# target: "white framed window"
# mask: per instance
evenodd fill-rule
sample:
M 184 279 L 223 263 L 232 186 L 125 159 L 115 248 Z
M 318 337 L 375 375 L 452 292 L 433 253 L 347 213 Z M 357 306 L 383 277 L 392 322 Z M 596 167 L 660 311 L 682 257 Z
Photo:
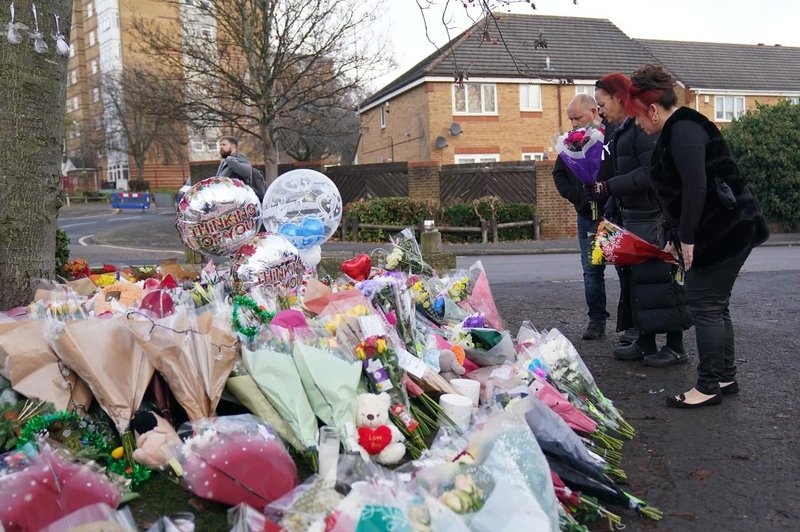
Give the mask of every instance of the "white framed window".
M 542 104 L 541 85 L 535 84 L 522 84 L 520 87 L 520 111 L 542 111 Z
M 500 162 L 500 154 L 471 154 L 467 155 L 465 154 L 463 155 L 455 155 L 455 164 L 472 164 L 477 163 Z
M 458 85 L 453 84 L 453 114 L 470 115 L 479 115 L 483 114 L 492 115 L 497 115 L 496 85 L 488 83 L 483 84 L 479 83 L 466 83 Z
M 90 70 L 92 75 L 97 74 L 98 72 L 98 64 L 96 60 L 92 60 L 90 63 Z
M 193 152 L 201 152 L 206 151 L 207 143 L 203 140 L 192 140 L 191 143 L 191 148 Z
M 72 70 L 71 72 L 70 70 L 70 79 L 69 81 L 71 85 L 73 85 L 77 83 L 77 72 L 76 70 Z
M 200 28 L 199 33 L 201 37 L 208 39 L 213 39 L 214 35 L 214 32 L 213 27 L 209 26 L 204 26 Z
M 94 46 L 96 42 L 96 37 L 94 29 L 93 31 L 89 32 L 88 36 L 89 38 L 89 46 Z
M 86 17 L 89 18 L 93 16 L 94 14 L 94 7 L 92 2 L 88 2 L 86 6 Z
M 745 96 L 715 96 L 715 121 L 730 121 L 743 115 L 745 111 Z
M 576 95 L 581 94 L 586 94 L 594 98 L 595 92 L 595 85 L 587 85 L 575 84 L 575 91 Z
M 127 163 L 119 163 L 114 165 L 109 165 L 108 170 L 109 181 L 113 181 L 128 180 L 129 176 L 129 167 Z
M 540 161 L 544 160 L 544 153 L 540 152 L 526 152 L 521 154 L 523 161 Z
M 79 100 L 77 96 L 73 96 L 72 99 L 72 104 L 73 110 L 77 111 L 79 108 Z
M 99 117 L 94 117 L 93 121 L 93 125 L 95 130 L 101 130 L 102 128 L 102 119 Z
M 218 150 L 218 141 L 216 140 L 207 140 L 206 143 L 206 149 L 209 151 L 214 152 Z
M 70 45 L 69 52 L 69 57 L 71 58 L 75 56 L 75 46 Z
M 96 87 L 92 89 L 92 102 L 95 103 L 100 101 L 100 93 L 99 88 Z
M 71 98 L 67 98 L 66 103 L 66 112 L 69 113 L 73 111 L 72 100 Z
M 383 130 L 386 126 L 386 104 L 382 104 L 379 108 L 380 122 L 380 126 Z
M 800 105 L 800 96 L 791 96 L 793 97 L 788 97 L 787 100 L 793 105 Z

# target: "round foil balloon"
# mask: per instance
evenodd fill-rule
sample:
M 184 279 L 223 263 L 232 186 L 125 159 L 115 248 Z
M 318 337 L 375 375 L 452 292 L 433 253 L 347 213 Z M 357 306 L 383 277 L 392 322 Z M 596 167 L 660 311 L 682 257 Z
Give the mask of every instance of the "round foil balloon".
M 318 246 L 330 238 L 339 226 L 342 213 L 342 203 L 341 196 L 335 184 L 322 173 L 307 169 L 289 171 L 277 178 L 270 186 L 265 194 L 263 206 L 265 227 L 269 231 L 280 234 L 290 240 L 300 251 Z
M 305 267 L 300 258 L 296 247 L 284 237 L 276 234 L 261 232 L 240 248 L 233 258 L 232 272 L 240 290 L 247 291 L 257 287 L 261 288 L 265 293 L 273 295 L 291 295 L 296 294 L 302 284 Z
M 239 180 L 222 177 L 210 177 L 193 185 L 186 193 L 179 204 L 176 226 L 185 245 L 191 249 L 210 255 L 221 256 L 231 256 L 244 244 L 257 234 L 261 223 L 261 207 L 258 198 L 252 189 Z

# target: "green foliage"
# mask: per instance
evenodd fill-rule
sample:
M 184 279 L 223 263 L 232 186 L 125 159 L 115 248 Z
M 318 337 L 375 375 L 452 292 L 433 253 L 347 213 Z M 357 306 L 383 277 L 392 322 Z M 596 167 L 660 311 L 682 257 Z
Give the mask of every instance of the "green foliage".
M 405 197 L 391 197 L 371 200 L 360 200 L 347 205 L 344 211 L 344 219 L 356 218 L 363 224 L 393 225 L 412 227 L 419 227 L 422 221 L 433 219 L 439 227 L 480 227 L 482 218 L 488 222 L 494 217 L 500 223 L 532 220 L 535 210 L 533 204 L 513 203 L 502 203 L 499 199 L 491 197 L 482 198 L 469 203 L 452 203 L 443 207 L 438 207 L 424 201 L 412 200 Z M 533 235 L 532 227 L 500 229 L 499 234 L 500 240 L 518 240 L 531 239 Z M 358 237 L 360 241 L 385 242 L 394 231 L 386 231 L 375 229 L 360 229 Z M 481 233 L 454 233 L 442 232 L 442 239 L 447 242 L 481 242 Z
M 723 131 L 743 175 L 748 179 L 750 188 L 761 205 L 765 215 L 769 220 L 782 223 L 785 230 L 795 230 L 800 228 L 800 138 L 800 105 L 792 105 L 788 100 L 774 105 L 758 105 L 757 111 L 747 113 L 735 121 Z
M 69 260 L 69 253 L 70 240 L 65 231 L 60 228 L 56 228 L 55 266 L 57 271 L 62 269 Z

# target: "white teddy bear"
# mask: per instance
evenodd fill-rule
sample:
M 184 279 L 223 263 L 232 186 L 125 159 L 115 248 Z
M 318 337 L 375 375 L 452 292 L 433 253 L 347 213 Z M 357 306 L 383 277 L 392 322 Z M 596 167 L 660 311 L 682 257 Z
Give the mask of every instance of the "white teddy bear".
M 391 399 L 386 392 L 379 394 L 360 394 L 357 400 L 356 421 L 359 443 L 367 453 L 374 457 L 375 461 L 381 464 L 390 465 L 399 463 L 405 454 L 404 436 L 400 431 L 391 421 L 389 417 L 389 410 L 391 406 Z

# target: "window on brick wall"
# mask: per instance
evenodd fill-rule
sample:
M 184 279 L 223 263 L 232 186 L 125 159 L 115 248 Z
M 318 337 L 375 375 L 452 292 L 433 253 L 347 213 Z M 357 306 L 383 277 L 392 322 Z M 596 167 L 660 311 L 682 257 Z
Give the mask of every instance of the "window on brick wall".
M 100 101 L 100 93 L 99 88 L 96 87 L 92 89 L 92 102 L 95 103 Z
M 594 98 L 595 90 L 595 85 L 590 85 L 576 84 L 575 87 L 576 91 L 576 95 L 581 94 L 586 94 Z
M 196 139 L 191 141 L 191 147 L 192 151 L 197 152 L 202 152 L 206 150 L 206 142 L 203 140 Z
M 94 117 L 93 122 L 94 128 L 95 130 L 99 130 L 102 129 L 102 119 L 99 117 Z
M 86 17 L 89 18 L 93 16 L 94 14 L 93 4 L 92 2 L 88 2 L 86 6 Z
M 535 84 L 522 84 L 520 87 L 520 111 L 542 111 L 542 106 L 541 85 Z
M 522 153 L 522 161 L 540 161 L 544 160 L 544 153 L 540 152 L 528 152 L 526 153 Z
M 745 111 L 745 96 L 715 96 L 715 121 L 730 121 L 743 115 Z
M 96 38 L 95 31 L 92 31 L 88 33 L 89 39 L 89 46 L 94 46 L 96 42 Z
M 92 60 L 90 63 L 90 70 L 92 75 L 97 74 L 98 70 L 98 64 L 96 60 Z
M 72 99 L 72 104 L 73 110 L 76 110 L 76 112 L 79 108 L 79 100 L 77 96 L 74 96 Z
M 473 115 L 488 114 L 492 115 L 497 114 L 496 89 L 496 84 L 467 83 L 458 85 L 454 83 L 453 88 L 453 114 L 469 114 Z
M 386 113 L 387 111 L 386 104 L 382 104 L 379 108 L 380 122 L 380 126 L 382 129 L 386 127 Z
M 71 72 L 70 70 L 70 79 L 69 81 L 71 85 L 73 85 L 77 83 L 77 72 L 76 70 L 72 70 Z
M 788 97 L 787 100 L 793 105 L 800 105 L 800 96 L 791 96 L 793 97 Z
M 455 155 L 455 164 L 472 164 L 476 163 L 499 162 L 500 160 L 500 154 L 470 154 L 468 155 L 464 154 L 462 155 Z

